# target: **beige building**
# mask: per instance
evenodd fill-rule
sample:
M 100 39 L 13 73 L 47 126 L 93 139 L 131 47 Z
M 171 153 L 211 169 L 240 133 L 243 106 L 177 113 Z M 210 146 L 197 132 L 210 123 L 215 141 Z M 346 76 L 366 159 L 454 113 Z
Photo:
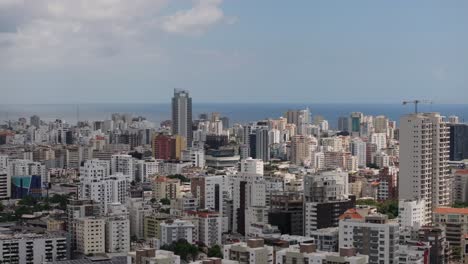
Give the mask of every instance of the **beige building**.
M 153 198 L 157 199 L 158 201 L 164 198 L 171 199 L 175 199 L 180 197 L 180 180 L 176 179 L 171 179 L 167 177 L 163 176 L 159 176 L 155 178 L 153 185 Z
M 128 253 L 127 258 L 127 264 L 180 264 L 180 257 L 172 252 L 163 250 L 157 250 L 153 248 L 148 249 L 143 249 Z
M 145 239 L 150 238 L 158 238 L 158 240 L 161 236 L 160 231 L 160 224 L 164 222 L 166 220 L 170 219 L 170 215 L 166 214 L 153 214 L 144 217 L 144 237 Z
M 311 160 L 311 145 L 312 145 L 310 136 L 298 135 L 292 137 L 291 144 L 291 162 L 297 165 L 305 165 L 310 164 Z
M 76 220 L 77 251 L 86 255 L 88 254 L 105 253 L 105 219 L 92 217 L 87 218 L 80 218 Z
M 446 234 L 446 238 L 449 243 L 451 247 L 456 246 L 460 246 L 461 242 L 463 236 L 468 233 L 468 208 L 460 208 L 442 207 L 440 208 L 436 208 L 434 212 L 434 224 L 439 227 L 445 229 Z
M 270 264 L 274 263 L 273 247 L 264 245 L 264 239 L 249 239 L 246 243 L 242 242 L 228 245 L 224 245 L 224 259 L 238 261 L 241 263 Z

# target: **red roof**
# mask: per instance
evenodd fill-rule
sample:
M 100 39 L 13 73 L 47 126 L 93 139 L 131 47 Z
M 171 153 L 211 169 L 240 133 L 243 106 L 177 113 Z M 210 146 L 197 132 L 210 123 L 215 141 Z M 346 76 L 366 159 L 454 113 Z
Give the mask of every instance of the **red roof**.
M 468 169 L 460 169 L 455 171 L 455 175 L 468 175 Z
M 440 207 L 435 209 L 435 213 L 442 214 L 468 214 L 468 208 L 460 208 L 444 207 Z
M 364 219 L 364 217 L 358 213 L 356 209 L 355 208 L 351 208 L 344 212 L 339 218 L 340 220 L 347 219 Z

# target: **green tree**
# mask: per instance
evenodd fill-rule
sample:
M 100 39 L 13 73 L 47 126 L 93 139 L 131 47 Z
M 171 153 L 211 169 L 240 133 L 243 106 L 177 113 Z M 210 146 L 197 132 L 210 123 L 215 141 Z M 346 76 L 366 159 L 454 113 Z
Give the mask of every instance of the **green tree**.
M 166 177 L 173 179 L 178 179 L 182 182 L 190 182 L 190 180 L 186 177 L 184 175 L 178 174 L 173 174 L 175 175 L 170 175 Z
M 166 198 L 164 198 L 159 201 L 164 205 L 170 205 L 170 199 Z
M 169 245 L 165 245 L 161 246 L 161 249 L 171 251 L 178 255 L 184 260 L 188 262 L 192 260 L 195 260 L 198 254 L 198 247 L 189 243 L 185 240 L 181 239 Z
M 213 247 L 209 248 L 207 255 L 209 257 L 223 258 L 223 254 L 220 246 L 218 245 L 214 245 Z

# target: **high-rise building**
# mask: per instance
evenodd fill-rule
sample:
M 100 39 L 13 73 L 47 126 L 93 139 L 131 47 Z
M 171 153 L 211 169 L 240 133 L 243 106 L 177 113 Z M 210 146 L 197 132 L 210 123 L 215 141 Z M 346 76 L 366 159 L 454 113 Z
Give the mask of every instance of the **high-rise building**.
M 310 164 L 311 160 L 311 149 L 312 141 L 310 137 L 311 136 L 297 135 L 292 137 L 291 144 L 291 162 L 297 165 L 306 165 Z
M 348 187 L 348 173 L 337 171 L 327 171 L 311 175 L 304 176 L 304 232 L 307 237 L 310 233 L 319 229 L 338 226 L 340 216 L 347 210 L 355 206 L 355 196 L 349 196 Z
M 362 140 L 359 138 L 355 138 L 351 141 L 350 146 L 350 150 L 351 154 L 357 158 L 359 168 L 360 167 L 364 167 L 366 166 L 367 156 L 367 143 Z
M 270 153 L 269 136 L 269 132 L 267 128 L 263 128 L 261 129 L 257 129 L 256 134 L 256 158 L 261 159 L 265 162 L 270 160 Z
M 111 174 L 121 173 L 127 177 L 128 177 L 128 179 L 134 180 L 134 161 L 132 156 L 128 155 L 112 155 L 111 160 Z
M 340 116 L 338 119 L 338 130 L 340 131 L 344 131 L 349 132 L 349 118 L 345 116 Z
M 195 227 L 193 223 L 189 221 L 176 219 L 177 220 L 168 220 L 160 224 L 161 244 L 164 245 L 169 245 L 173 242 L 183 239 L 190 243 L 195 243 L 196 241 L 194 237 L 194 231 Z
M 452 198 L 454 202 L 467 203 L 468 201 L 468 170 L 466 169 L 458 169 L 460 170 L 455 170 L 453 178 Z
M 340 221 L 339 226 L 339 248 L 356 248 L 359 253 L 369 256 L 369 264 L 392 263 L 398 263 L 399 227 L 398 223 L 388 221 L 388 217 L 386 215 L 377 214 L 369 215 L 364 218 L 347 218 Z
M 76 219 L 76 251 L 86 255 L 89 254 L 105 253 L 105 218 L 86 217 Z
M 353 112 L 350 114 L 349 123 L 349 127 L 350 131 L 353 136 L 359 136 L 360 134 L 361 128 L 361 124 L 363 120 L 364 116 L 363 113 L 359 112 Z
M 450 124 L 450 153 L 449 157 L 451 161 L 460 161 L 458 160 L 468 159 L 468 124 Z
M 431 222 L 433 209 L 443 206 L 449 206 L 450 200 L 448 159 L 449 151 L 449 130 L 447 125 L 438 113 L 414 113 L 402 117 L 400 121 L 400 152 L 399 195 L 399 199 L 412 200 L 424 200 L 425 204 L 425 214 L 426 224 Z
M 188 146 L 191 146 L 192 138 L 192 99 L 189 95 L 189 92 L 185 90 L 180 90 L 174 89 L 174 96 L 172 99 L 172 133 L 175 135 L 179 135 L 187 139 Z

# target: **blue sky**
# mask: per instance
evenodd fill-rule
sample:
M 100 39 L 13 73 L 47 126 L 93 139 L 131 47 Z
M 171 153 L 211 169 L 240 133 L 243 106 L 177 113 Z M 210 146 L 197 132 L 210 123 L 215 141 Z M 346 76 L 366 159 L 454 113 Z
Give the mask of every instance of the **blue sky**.
M 468 103 L 468 1 L 354 1 L 204 0 L 190 1 L 172 0 L 0 0 L 0 103 L 155 102 L 169 102 L 174 87 L 189 89 L 195 102 L 285 102 L 289 103 L 344 102 L 399 102 L 403 99 L 429 99 L 443 103 Z

